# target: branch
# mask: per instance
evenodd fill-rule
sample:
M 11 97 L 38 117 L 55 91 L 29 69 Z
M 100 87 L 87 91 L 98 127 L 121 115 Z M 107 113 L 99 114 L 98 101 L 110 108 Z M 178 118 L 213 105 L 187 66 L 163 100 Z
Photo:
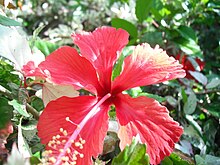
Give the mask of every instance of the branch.
M 35 119 L 38 120 L 39 119 L 39 115 L 38 111 L 27 103 L 26 106 L 27 111 L 32 114 Z M 2 94 L 9 98 L 11 101 L 13 98 L 12 93 L 8 90 L 2 86 L 0 84 L 0 94 Z
M 207 90 L 199 92 L 195 92 L 195 94 L 204 94 L 215 93 L 220 92 L 220 89 L 215 89 L 217 90 Z

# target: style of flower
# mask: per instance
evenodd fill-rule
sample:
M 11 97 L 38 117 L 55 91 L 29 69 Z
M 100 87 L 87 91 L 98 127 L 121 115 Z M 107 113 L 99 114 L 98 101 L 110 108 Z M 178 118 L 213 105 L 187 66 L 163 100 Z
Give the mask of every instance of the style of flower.
M 46 144 L 46 150 L 44 154 L 45 160 L 50 164 L 60 165 L 61 164 L 75 164 L 88 165 L 92 164 L 92 157 L 96 158 L 103 151 L 103 142 L 107 132 L 110 106 L 114 105 L 116 110 L 116 116 L 119 126 L 119 130 L 118 135 L 120 139 L 120 146 L 122 150 L 126 145 L 131 143 L 132 137 L 138 135 L 141 142 L 146 144 L 151 164 L 158 164 L 163 158 L 171 153 L 175 144 L 179 139 L 183 131 L 182 127 L 169 116 L 168 110 L 153 99 L 143 96 L 135 98 L 123 93 L 123 91 L 139 86 L 150 85 L 177 78 L 185 77 L 185 73 L 178 61 L 173 58 L 168 56 L 164 51 L 157 46 L 153 49 L 146 43 L 135 47 L 132 54 L 125 58 L 121 74 L 112 81 L 112 74 L 113 68 L 123 48 L 128 42 L 128 34 L 125 30 L 108 27 L 101 27 L 92 32 L 86 32 L 72 35 L 74 43 L 80 48 L 80 55 L 74 48 L 66 46 L 60 48 L 48 56 L 38 67 L 42 72 L 47 72 L 51 81 L 57 84 L 73 85 L 77 90 L 82 88 L 90 92 L 90 95 L 86 95 L 70 98 L 65 96 L 49 103 L 41 115 L 38 124 L 38 134 L 41 139 L 42 143 Z
M 190 60 L 189 60 L 187 55 L 182 55 L 182 57 L 179 53 L 176 57 L 176 59 L 180 61 L 180 62 L 183 66 L 183 68 L 186 72 L 186 74 L 185 78 L 191 79 L 195 79 L 194 80 L 196 79 L 190 74 L 190 71 L 202 71 L 205 65 L 205 63 L 198 58 L 195 58 L 195 61 L 197 64 L 198 65 L 196 69 Z

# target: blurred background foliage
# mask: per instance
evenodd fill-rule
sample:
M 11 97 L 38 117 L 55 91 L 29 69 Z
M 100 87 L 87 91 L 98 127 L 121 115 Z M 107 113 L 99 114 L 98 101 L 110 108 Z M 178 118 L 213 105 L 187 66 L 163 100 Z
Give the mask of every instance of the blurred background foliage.
M 219 124 L 220 120 L 220 29 L 220 0 L 55 0 L 17 0 L 11 1 L 1 0 L 0 14 L 0 24 L 6 26 L 17 26 L 19 30 L 29 41 L 30 46 L 32 50 L 38 49 L 46 56 L 59 47 L 63 45 L 69 45 L 74 46 L 70 36 L 73 32 L 90 31 L 100 26 L 111 26 L 125 29 L 130 34 L 129 43 L 115 67 L 113 78 L 120 73 L 123 58 L 127 55 L 131 53 L 132 47 L 143 42 L 148 42 L 152 47 L 158 45 L 168 52 L 169 55 L 174 57 L 182 63 L 187 73 L 187 78 L 170 81 L 165 83 L 132 89 L 126 92 L 135 97 L 142 95 L 154 98 L 169 109 L 171 116 L 184 127 L 184 133 L 174 152 L 170 157 L 167 157 L 160 163 L 164 165 L 179 164 L 202 164 L 215 165 L 220 164 L 220 128 Z M 39 112 L 43 110 L 44 106 L 41 99 L 35 95 L 40 87 L 34 87 L 22 88 L 20 78 L 16 75 L 11 73 L 13 68 L 6 58 L 1 58 L 0 65 L 0 83 L 1 87 L 0 102 L 0 120 L 2 121 L 0 129 L 8 129 L 6 124 L 11 121 L 14 128 L 13 135 L 10 131 L 1 133 L 5 135 L 4 140 L 9 136 L 4 155 L 0 151 L 2 162 L 6 160 L 7 154 L 7 150 L 11 150 L 12 143 L 20 138 L 27 143 L 24 148 L 29 151 L 36 157 L 32 157 L 31 164 L 36 164 L 43 148 L 36 134 L 36 126 L 37 120 L 33 115 L 29 115 L 29 111 L 25 113 L 20 105 L 27 104 Z M 95 163 L 98 164 L 112 160 L 118 153 L 117 141 L 111 133 L 109 132 L 106 144 L 110 144 L 110 150 L 108 145 L 104 146 L 105 154 L 104 152 Z M 113 162 L 126 162 L 123 157 L 121 152 Z M 110 114 L 113 120 L 115 114 L 113 109 Z M 22 134 L 18 133 L 22 128 Z M 115 144 L 115 149 L 111 149 Z M 142 156 L 144 160 L 148 158 Z M 9 101 L 13 99 L 18 101 Z M 7 92 L 3 91 L 3 87 Z

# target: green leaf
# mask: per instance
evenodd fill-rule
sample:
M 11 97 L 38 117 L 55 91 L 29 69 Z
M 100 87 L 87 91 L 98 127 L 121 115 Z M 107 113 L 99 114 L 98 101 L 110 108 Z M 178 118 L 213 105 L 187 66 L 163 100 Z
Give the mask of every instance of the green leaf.
M 191 114 L 195 111 L 197 104 L 197 100 L 196 95 L 192 92 L 187 99 L 187 101 L 184 105 L 184 110 L 185 114 Z
M 112 164 L 113 165 L 143 165 L 148 165 L 149 163 L 149 157 L 146 153 L 146 148 L 145 144 L 141 144 L 136 141 L 138 140 L 133 140 L 130 146 L 126 146 L 124 150 L 116 157 L 113 159 Z
M 206 76 L 203 74 L 199 72 L 195 71 L 189 71 L 189 73 L 190 73 L 192 77 L 194 77 L 197 81 L 205 86 L 206 85 L 208 81 Z
M 131 54 L 133 51 L 134 46 L 128 46 L 124 48 L 122 53 L 116 63 L 113 70 L 112 79 L 113 80 L 119 75 L 120 75 L 122 68 L 123 62 L 125 57 Z
M 147 17 L 151 7 L 152 7 L 153 1 L 154 0 L 136 0 L 136 4 L 135 11 L 136 16 L 138 19 L 138 21 L 142 23 L 146 18 L 147 20 Z
M 214 117 L 220 118 L 219 103 L 212 103 L 205 106 L 205 107 L 211 115 L 216 116 Z
M 190 163 L 187 161 L 182 159 L 178 154 L 174 153 L 172 153 L 169 157 L 170 159 L 173 163 L 173 165 L 192 165 L 192 163 Z
M 161 103 L 162 102 L 166 101 L 166 98 L 162 97 L 158 95 L 152 94 L 145 92 L 141 93 L 137 96 L 144 96 L 155 99 L 156 100 Z
M 196 42 L 197 41 L 197 37 L 196 34 L 192 28 L 187 26 L 181 26 L 177 29 L 176 29 L 180 34 L 181 36 L 188 40 L 189 39 L 191 39 L 195 41 Z
M 111 21 L 111 25 L 116 28 L 121 28 L 125 30 L 129 33 L 130 36 L 129 41 L 130 39 L 129 44 L 134 44 L 136 42 L 138 34 L 138 31 L 136 26 L 130 22 L 126 20 L 118 18 L 113 18 Z
M 35 43 L 35 45 L 43 54 L 47 56 L 48 55 L 54 51 L 58 48 L 58 45 L 55 44 L 48 41 L 38 40 L 36 40 Z
M 212 82 L 209 82 L 206 86 L 207 89 L 209 89 L 217 87 L 220 85 L 220 79 L 216 78 L 215 78 L 210 81 Z
M 112 75 L 112 80 L 113 80 L 119 75 L 120 75 L 122 68 L 123 63 L 125 56 L 121 55 L 117 61 L 114 67 Z
M 196 164 L 199 165 L 216 165 L 220 164 L 220 157 L 216 157 L 211 155 L 205 155 L 204 158 L 198 155 L 195 155 Z
M 10 121 L 13 116 L 13 107 L 8 104 L 8 100 L 6 98 L 0 97 L 0 129 L 4 128 L 9 121 Z
M 146 42 L 148 43 L 152 46 L 154 47 L 154 46 L 158 45 L 163 46 L 164 44 L 162 34 L 162 32 L 154 31 L 156 32 L 147 32 L 143 35 L 141 39 L 141 44 L 142 42 Z
M 15 100 L 9 101 L 10 106 L 11 104 L 15 110 L 22 115 L 26 117 L 27 117 L 31 116 L 27 113 L 26 108 L 26 106 L 19 103 L 18 102 L 18 101 L 14 99 Z
M 2 15 L 0 15 L 0 24 L 6 26 L 21 26 L 21 23 L 18 22 L 14 20 L 9 18 Z

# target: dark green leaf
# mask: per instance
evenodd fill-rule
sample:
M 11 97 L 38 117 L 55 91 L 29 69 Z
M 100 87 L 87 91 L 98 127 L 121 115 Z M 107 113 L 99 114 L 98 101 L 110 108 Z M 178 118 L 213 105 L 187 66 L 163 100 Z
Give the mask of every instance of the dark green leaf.
M 126 20 L 118 18 L 113 18 L 111 22 L 112 26 L 116 28 L 121 28 L 125 30 L 129 33 L 130 36 L 129 41 L 130 39 L 129 44 L 132 44 L 136 42 L 138 34 L 138 31 L 135 25 L 134 25 L 130 22 Z
M 8 100 L 6 98 L 0 97 L 0 129 L 4 128 L 9 121 L 10 121 L 13 116 L 13 107 L 8 104 Z
M 149 157 L 146 153 L 146 148 L 145 144 L 141 144 L 139 143 L 135 140 L 133 140 L 130 146 L 126 146 L 124 150 L 116 157 L 113 159 L 112 164 L 113 165 L 143 165 L 148 165 L 149 163 Z
M 14 20 L 9 18 L 2 15 L 0 15 L 0 24 L 4 25 L 5 26 L 20 26 L 22 25 L 18 22 Z
M 141 39 L 141 42 L 146 42 L 150 44 L 150 45 L 154 47 L 156 45 L 158 45 L 163 46 L 164 44 L 162 36 L 162 32 L 154 31 L 156 32 L 146 32 Z
M 206 106 L 205 107 L 211 115 L 216 116 L 214 117 L 220 118 L 219 103 L 212 103 L 210 104 L 209 104 Z
M 146 18 L 147 20 L 147 17 L 151 7 L 152 7 L 153 1 L 154 0 L 137 0 L 136 3 L 135 12 L 136 16 L 138 19 L 138 21 L 142 23 Z
M 184 112 L 187 114 L 191 114 L 195 111 L 197 104 L 197 100 L 196 95 L 192 92 L 187 99 L 187 101 L 184 105 Z
M 185 26 L 181 26 L 177 29 L 176 29 L 180 34 L 181 36 L 188 40 L 189 39 L 191 39 L 195 41 L 196 43 L 197 41 L 197 37 L 194 31 L 191 27 Z

